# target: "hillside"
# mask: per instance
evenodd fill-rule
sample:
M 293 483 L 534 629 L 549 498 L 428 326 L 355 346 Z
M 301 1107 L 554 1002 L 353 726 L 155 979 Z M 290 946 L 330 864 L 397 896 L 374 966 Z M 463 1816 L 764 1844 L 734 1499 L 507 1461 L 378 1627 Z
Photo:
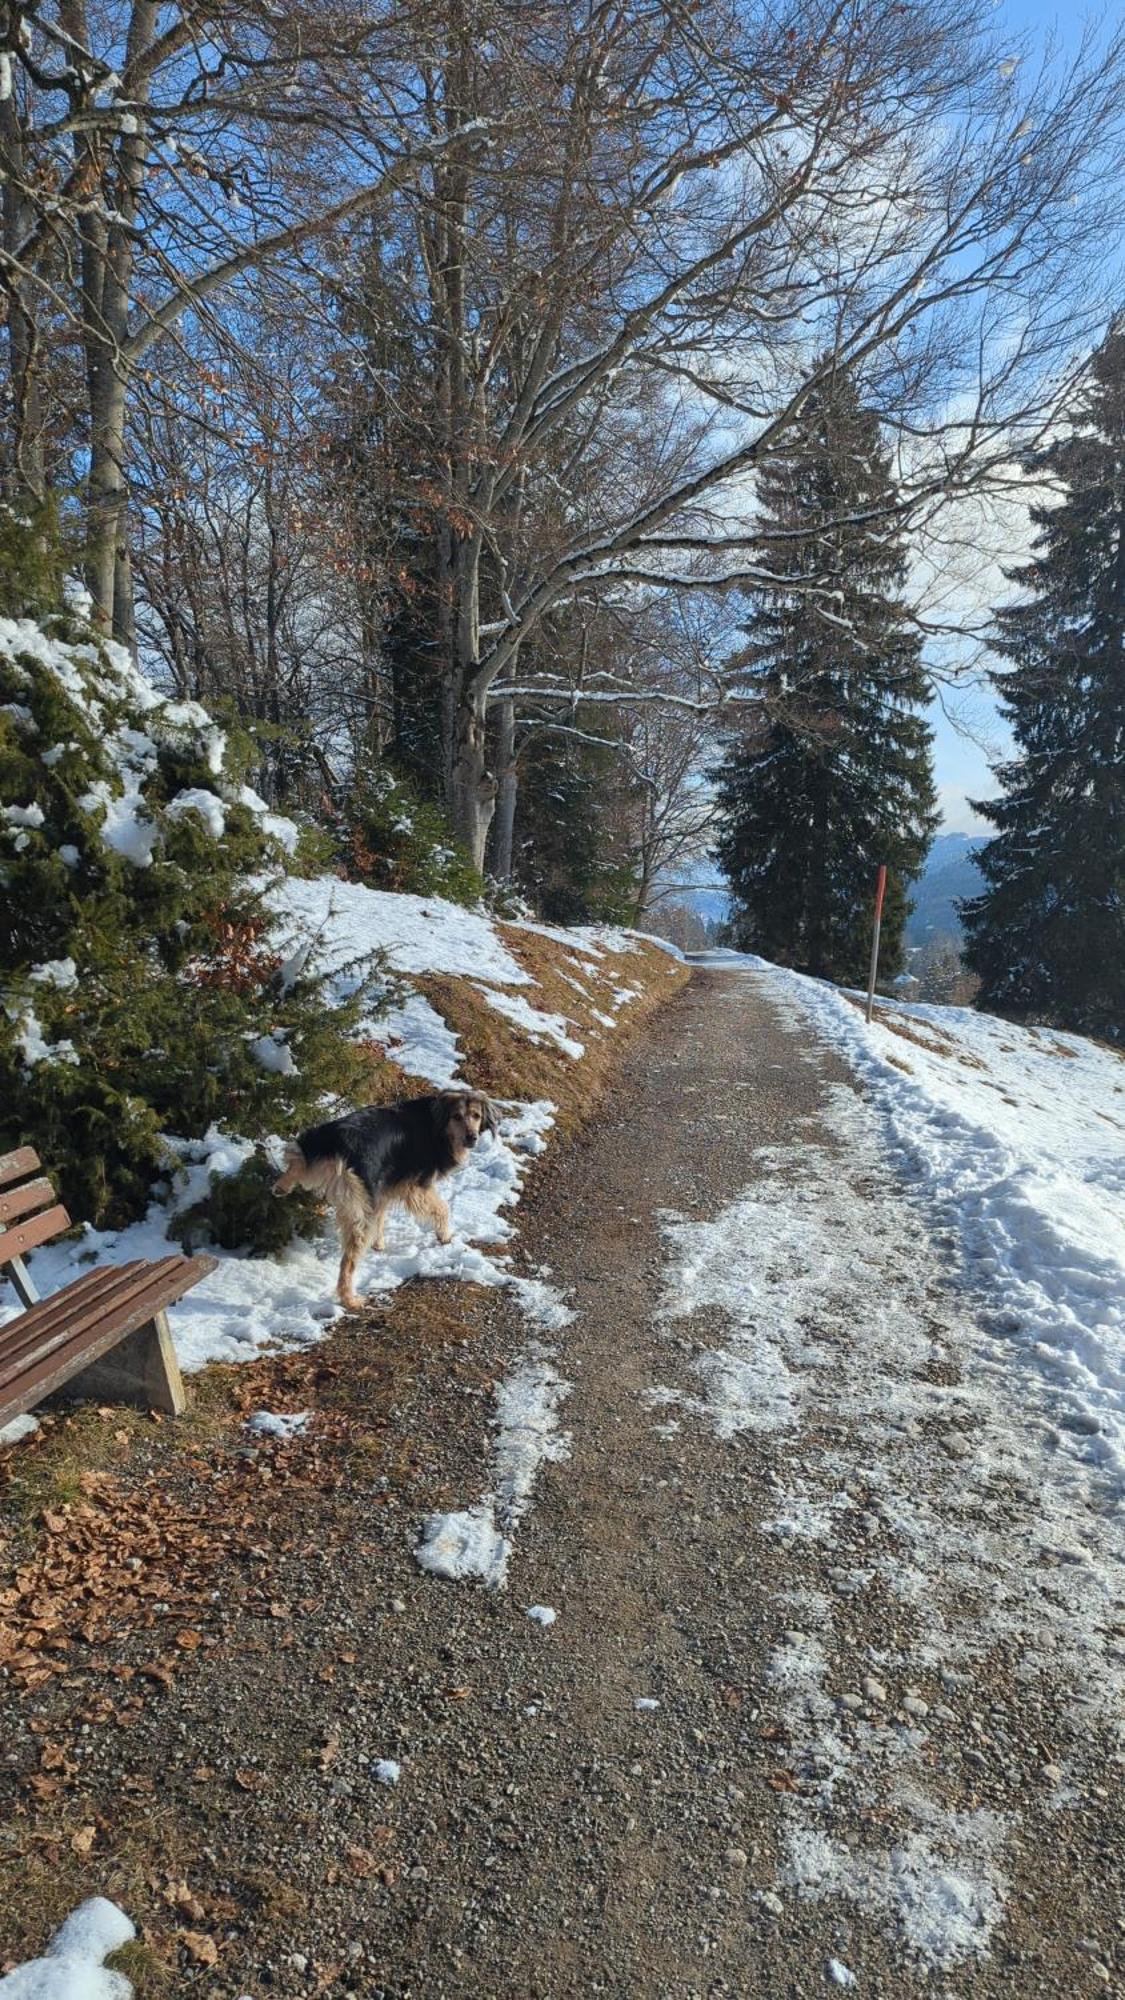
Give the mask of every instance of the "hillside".
M 962 928 L 957 906 L 960 900 L 979 894 L 984 885 L 972 858 L 988 837 L 952 832 L 938 835 L 931 846 L 922 875 L 912 886 L 910 893 L 914 907 L 907 921 L 905 936 L 908 946 L 922 946 L 934 937 L 947 936 L 960 943 Z
M 674 954 L 634 934 L 501 922 L 444 900 L 378 892 L 333 877 L 291 878 L 273 890 L 278 947 L 293 955 L 316 939 L 323 954 L 328 1004 L 335 972 L 364 952 L 380 952 L 389 974 L 390 1004 L 359 1029 L 381 1067 L 380 1101 L 465 1081 L 492 1094 L 500 1112 L 500 1137 L 483 1145 L 450 1186 L 455 1241 L 444 1248 L 404 1213 L 391 1220 L 389 1253 L 360 1271 L 360 1287 L 383 1294 L 420 1275 L 492 1285 L 507 1283 L 503 1249 L 528 1168 L 558 1130 L 574 1129 L 590 1112 L 618 1048 L 688 975 Z M 169 1313 L 180 1365 L 189 1372 L 319 1340 L 340 1313 L 332 1298 L 337 1248 L 328 1222 L 320 1235 L 272 1258 L 217 1251 L 220 1267 Z M 179 1163 L 170 1200 L 154 1199 L 146 1219 L 118 1232 L 82 1228 L 74 1237 L 33 1254 L 32 1272 L 44 1293 L 58 1288 L 94 1257 L 112 1263 L 167 1254 L 172 1217 L 205 1194 L 212 1177 L 231 1173 L 256 1151 L 252 1143 L 216 1126 L 202 1142 L 171 1141 Z M 533 1319 L 541 1304 L 531 1287 L 526 1291 Z M 0 1304 L 0 1321 L 16 1309 L 6 1298 Z

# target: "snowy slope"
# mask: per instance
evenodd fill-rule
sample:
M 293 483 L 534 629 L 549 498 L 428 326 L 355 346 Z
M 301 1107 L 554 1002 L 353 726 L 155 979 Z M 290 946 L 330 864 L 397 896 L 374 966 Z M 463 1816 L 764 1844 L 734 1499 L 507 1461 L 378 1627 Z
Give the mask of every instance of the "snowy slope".
M 880 1002 L 869 1028 L 853 996 L 748 955 L 714 953 L 708 961 L 743 965 L 766 974 L 779 992 L 796 1001 L 864 1079 L 906 1170 L 957 1233 L 975 1282 L 986 1290 L 993 1334 L 1047 1388 L 1060 1444 L 1125 1476 L 1125 1057 L 1086 1039 L 1045 1029 L 1021 1028 L 970 1010 Z
M 487 914 L 433 898 L 379 892 L 334 878 L 289 877 L 271 889 L 279 947 L 294 954 L 315 939 L 330 987 L 358 957 L 378 951 L 400 990 L 390 1011 L 364 1026 L 407 1076 L 441 1087 L 464 1080 L 457 1038 L 425 995 L 410 989 L 411 975 L 453 974 L 535 1043 L 546 1042 L 577 1063 L 584 1053 L 565 1016 L 535 1005 L 538 989 Z M 509 1274 L 502 1252 L 515 1227 L 509 1217 L 531 1159 L 543 1151 L 555 1119 L 555 1105 L 544 1099 L 502 1103 L 500 1137 L 485 1140 L 447 1187 L 455 1237 L 448 1247 L 400 1210 L 391 1211 L 386 1254 L 371 1255 L 359 1272 L 360 1290 L 386 1293 L 418 1275 L 514 1286 L 533 1325 L 542 1329 L 559 1309 L 550 1295 Z M 249 1361 L 271 1346 L 291 1347 L 319 1340 L 338 1313 L 333 1294 L 339 1252 L 331 1222 L 316 1240 L 296 1242 L 273 1259 L 218 1252 L 219 1267 L 169 1313 L 180 1366 L 193 1372 L 213 1361 Z M 608 1030 L 639 989 L 632 982 L 639 944 L 629 935 L 612 931 L 525 926 L 553 940 L 571 972 L 567 977 Z M 167 1235 L 168 1209 L 155 1201 L 145 1219 L 120 1232 L 86 1230 L 80 1239 L 45 1246 L 30 1259 L 39 1291 L 47 1295 L 86 1269 L 92 1256 L 102 1263 L 161 1256 L 178 1247 Z M 206 1193 L 211 1173 L 231 1173 L 255 1151 L 251 1143 L 214 1128 L 202 1142 L 166 1137 L 180 1163 L 173 1192 L 177 1208 L 189 1207 Z M 0 1296 L 0 1321 L 18 1310 L 10 1296 Z

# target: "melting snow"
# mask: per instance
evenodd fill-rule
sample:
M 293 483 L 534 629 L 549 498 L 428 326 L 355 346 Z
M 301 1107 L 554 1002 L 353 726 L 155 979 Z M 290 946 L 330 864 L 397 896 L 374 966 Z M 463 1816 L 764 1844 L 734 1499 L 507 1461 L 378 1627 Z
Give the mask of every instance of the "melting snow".
M 559 1429 L 558 1408 L 570 1391 L 570 1384 L 559 1376 L 546 1349 L 534 1347 L 526 1352 L 496 1390 L 497 1433 L 493 1448 L 493 1483 L 488 1493 L 470 1509 L 430 1516 L 424 1524 L 422 1539 L 414 1553 L 424 1571 L 453 1580 L 479 1578 L 494 1589 L 505 1585 L 514 1532 L 530 1506 L 537 1477 L 543 1464 L 562 1461 L 570 1455 L 570 1437 Z
M 0 1981 L 1 2000 L 131 2000 L 133 1985 L 120 1973 L 105 1969 L 104 1960 L 136 1936 L 134 1925 L 116 1905 L 98 1895 L 85 1901 L 68 1917 L 47 1946 L 44 1956 L 16 1968 Z

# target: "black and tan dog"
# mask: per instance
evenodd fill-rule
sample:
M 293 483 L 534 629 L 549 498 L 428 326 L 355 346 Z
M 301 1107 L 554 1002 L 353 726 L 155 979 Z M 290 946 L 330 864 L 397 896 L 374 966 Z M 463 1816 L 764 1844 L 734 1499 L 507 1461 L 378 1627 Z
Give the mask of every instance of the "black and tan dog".
M 286 1149 L 286 1165 L 273 1190 L 280 1197 L 300 1188 L 320 1195 L 334 1206 L 343 1250 L 336 1293 L 345 1309 L 361 1310 L 365 1302 L 353 1290 L 356 1267 L 368 1249 L 383 1250 L 386 1210 L 397 1202 L 420 1220 L 431 1220 L 440 1243 L 451 1241 L 450 1213 L 435 1183 L 464 1163 L 483 1132 L 497 1132 L 496 1113 L 481 1092 L 453 1090 L 383 1106 L 367 1107 L 309 1129 Z

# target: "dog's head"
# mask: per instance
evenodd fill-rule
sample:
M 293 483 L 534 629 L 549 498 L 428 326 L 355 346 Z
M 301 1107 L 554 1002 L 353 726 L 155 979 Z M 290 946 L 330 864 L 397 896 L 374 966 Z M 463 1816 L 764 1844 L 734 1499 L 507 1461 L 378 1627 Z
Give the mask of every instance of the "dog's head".
M 480 1091 L 454 1091 L 441 1092 L 434 1100 L 434 1116 L 436 1125 L 445 1138 L 454 1161 L 459 1166 L 475 1147 L 483 1132 L 497 1134 L 498 1126 L 495 1112 L 488 1098 Z

